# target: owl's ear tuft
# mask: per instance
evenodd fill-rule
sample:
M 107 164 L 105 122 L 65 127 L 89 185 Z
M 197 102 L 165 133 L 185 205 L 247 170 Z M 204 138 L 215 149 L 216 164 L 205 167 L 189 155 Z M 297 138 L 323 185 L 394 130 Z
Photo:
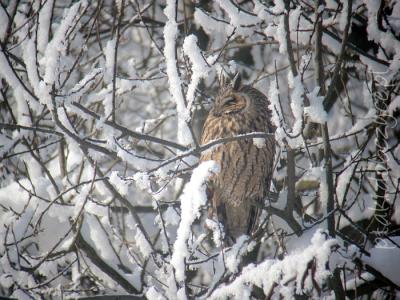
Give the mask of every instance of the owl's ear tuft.
M 219 75 L 219 85 L 221 88 L 230 86 L 232 89 L 237 91 L 240 88 L 241 84 L 241 76 L 240 72 L 237 72 L 232 78 L 232 75 L 228 73 L 227 75 L 222 69 Z
M 223 70 L 221 70 L 221 71 L 218 78 L 220 88 L 225 87 L 227 84 L 227 79 L 225 75 L 224 74 Z
M 239 89 L 241 85 L 241 76 L 240 72 L 237 72 L 231 82 L 232 89 L 236 91 L 239 90 Z

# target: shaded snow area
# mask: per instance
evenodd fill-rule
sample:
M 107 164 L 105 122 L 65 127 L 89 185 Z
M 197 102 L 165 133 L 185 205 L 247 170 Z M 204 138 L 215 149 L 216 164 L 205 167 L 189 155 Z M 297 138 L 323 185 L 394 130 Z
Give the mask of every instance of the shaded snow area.
M 375 247 L 369 250 L 370 256 L 366 256 L 362 257 L 363 262 L 373 267 L 380 272 L 386 277 L 392 281 L 396 284 L 400 286 L 400 248 L 399 249 L 400 241 L 400 237 L 393 237 L 389 239 L 380 239 Z

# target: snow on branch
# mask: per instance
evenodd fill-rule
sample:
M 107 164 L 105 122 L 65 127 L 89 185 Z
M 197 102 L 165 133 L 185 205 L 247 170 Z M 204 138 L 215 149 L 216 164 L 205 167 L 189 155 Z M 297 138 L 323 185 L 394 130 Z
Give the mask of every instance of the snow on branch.
M 105 60 L 105 74 L 104 78 L 106 83 L 108 84 L 112 82 L 113 75 L 115 64 L 115 58 L 114 60 L 115 54 L 117 41 L 117 37 L 113 39 L 108 41 L 104 50 Z
M 178 141 L 184 145 L 188 145 L 192 143 L 191 134 L 187 124 L 190 118 L 190 114 L 186 106 L 181 86 L 181 79 L 178 73 L 176 51 L 176 42 L 178 31 L 178 27 L 175 19 L 176 1 L 172 0 L 168 0 L 166 8 L 164 10 L 164 14 L 167 16 L 168 20 L 164 28 L 164 38 L 165 42 L 164 53 L 166 64 L 166 69 L 168 77 L 170 93 L 176 104 L 178 123 Z
M 52 13 L 54 2 L 54 0 L 48 0 L 43 3 L 41 8 L 39 12 L 39 21 L 37 34 L 38 38 L 38 49 L 40 52 L 44 52 L 48 43 L 49 37 L 49 31 L 51 20 Z
M 10 85 L 14 90 L 19 90 L 23 92 L 24 96 L 30 103 L 34 103 L 35 101 L 31 94 L 25 91 L 24 86 L 22 81 L 20 81 L 11 64 L 9 57 L 2 51 L 0 51 L 0 76 L 4 78 Z
M 202 10 L 198 8 L 196 8 L 194 14 L 194 18 L 195 22 L 201 26 L 207 33 L 224 33 L 226 32 L 230 34 L 233 30 L 233 26 L 218 21 L 213 18 L 207 14 Z
M 304 93 L 304 89 L 300 76 L 296 76 L 293 80 L 293 91 L 291 96 L 291 100 L 290 104 L 294 119 L 294 122 L 292 131 L 292 135 L 296 136 L 300 134 L 302 130 L 303 124 L 303 115 L 304 105 L 303 101 Z
M 257 18 L 258 17 L 250 14 L 251 13 L 246 13 L 238 8 L 239 7 L 235 5 L 234 6 L 233 1 L 227 0 L 220 0 L 216 1 L 218 2 L 221 7 L 221 8 L 225 10 L 229 16 L 231 25 L 235 26 L 236 27 L 249 25 L 253 25 L 261 21 Z
M 224 299 L 234 297 L 231 299 L 242 299 L 248 295 L 250 286 L 254 285 L 263 289 L 265 295 L 272 295 L 275 288 L 279 299 L 279 294 L 285 297 L 291 295 L 312 292 L 314 288 L 319 289 L 328 277 L 330 273 L 326 266 L 332 253 L 333 248 L 338 242 L 334 239 L 326 239 L 326 234 L 319 229 L 311 239 L 311 245 L 301 251 L 286 256 L 283 260 L 273 259 L 268 259 L 257 265 L 252 264 L 244 268 L 241 275 L 230 283 L 220 287 L 213 292 L 208 299 Z M 313 268 L 313 272 L 309 272 L 310 268 Z
M 66 37 L 68 33 L 72 28 L 79 17 L 79 11 L 83 8 L 87 6 L 86 1 L 79 1 L 72 6 L 65 14 L 63 19 L 56 31 L 52 40 L 47 46 L 43 60 L 45 68 L 45 73 L 43 79 L 46 84 L 51 85 L 55 82 L 59 73 L 59 69 L 60 57 L 65 54 L 67 48 Z
M 185 260 L 189 257 L 188 240 L 191 234 L 191 227 L 193 223 L 200 215 L 200 210 L 202 206 L 206 205 L 207 201 L 206 188 L 206 182 L 208 178 L 219 171 L 219 166 L 213 161 L 207 161 L 200 164 L 193 172 L 190 182 L 186 184 L 182 196 L 180 197 L 181 207 L 181 220 L 177 232 L 177 238 L 174 244 L 172 257 L 171 259 L 171 263 L 175 270 L 176 279 L 179 281 L 185 281 Z
M 23 53 L 23 57 L 26 67 L 27 74 L 28 76 L 29 82 L 36 94 L 39 92 L 39 87 L 40 79 L 38 75 L 39 75 L 37 71 L 37 65 L 36 56 L 31 54 L 36 52 L 35 46 L 35 42 L 33 38 L 29 39 L 28 39 L 24 42 L 25 46 L 22 55 Z
M 56 30 L 52 39 L 46 48 L 44 55 L 40 61 L 40 65 L 42 65 L 44 69 L 43 81 L 39 83 L 38 97 L 40 102 L 51 110 L 53 109 L 53 103 L 51 97 L 51 90 L 55 85 L 61 71 L 61 66 L 62 57 L 66 55 L 66 51 L 68 46 L 67 37 L 76 23 L 80 15 L 79 11 L 87 6 L 87 1 L 79 1 L 66 11 L 63 19 Z
M 315 87 L 313 91 L 307 94 L 308 100 L 309 98 L 310 105 L 304 108 L 304 114 L 309 117 L 311 121 L 318 123 L 323 124 L 327 121 L 327 113 L 324 109 L 323 104 L 323 98 L 322 96 L 318 96 L 320 88 L 321 87 Z
M 277 85 L 276 81 L 272 81 L 269 88 L 268 93 L 268 98 L 270 102 L 269 107 L 272 113 L 272 117 L 271 120 L 274 126 L 277 128 L 275 132 L 275 137 L 278 142 L 281 143 L 286 135 L 284 131 L 282 126 L 284 126 L 283 121 L 283 113 L 281 109 L 281 105 L 280 102 L 278 85 Z
M 201 79 L 206 77 L 210 71 L 210 68 L 204 58 L 197 44 L 197 39 L 195 35 L 190 35 L 185 38 L 183 45 L 183 49 L 184 53 L 188 56 L 192 64 L 192 72 L 191 81 L 188 87 L 186 98 L 188 102 L 187 109 L 189 111 L 191 111 L 193 103 L 195 99 L 195 92 L 198 85 Z

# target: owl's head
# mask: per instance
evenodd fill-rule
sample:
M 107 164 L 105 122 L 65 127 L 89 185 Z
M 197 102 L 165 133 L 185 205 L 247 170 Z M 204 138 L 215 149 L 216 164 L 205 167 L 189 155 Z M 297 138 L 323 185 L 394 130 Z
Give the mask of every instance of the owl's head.
M 241 81 L 241 77 L 239 73 L 237 73 L 232 80 L 223 76 L 220 77 L 220 91 L 216 99 L 212 112 L 215 117 L 219 117 L 225 115 L 231 115 L 239 113 L 246 109 L 248 105 L 249 100 L 245 94 L 240 92 L 242 88 Z

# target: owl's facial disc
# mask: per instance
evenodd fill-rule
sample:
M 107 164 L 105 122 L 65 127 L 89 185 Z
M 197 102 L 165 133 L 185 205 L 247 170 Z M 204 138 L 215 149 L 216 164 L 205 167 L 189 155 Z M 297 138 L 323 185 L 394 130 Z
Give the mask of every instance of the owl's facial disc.
M 230 95 L 221 99 L 221 110 L 222 114 L 232 114 L 237 113 L 243 110 L 246 106 L 246 100 L 243 96 L 237 95 Z

